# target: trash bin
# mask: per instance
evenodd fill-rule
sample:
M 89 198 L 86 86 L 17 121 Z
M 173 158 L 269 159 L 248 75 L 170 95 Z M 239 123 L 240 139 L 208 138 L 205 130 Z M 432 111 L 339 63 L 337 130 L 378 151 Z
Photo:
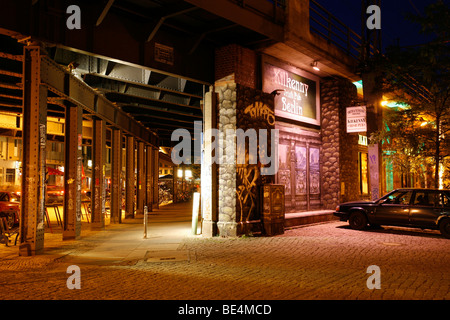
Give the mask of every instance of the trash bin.
M 261 220 L 262 226 L 262 233 L 267 236 L 273 236 L 281 234 L 284 234 L 285 216 L 285 190 L 284 185 L 267 184 L 262 186 L 262 196 L 261 194 L 262 204 Z

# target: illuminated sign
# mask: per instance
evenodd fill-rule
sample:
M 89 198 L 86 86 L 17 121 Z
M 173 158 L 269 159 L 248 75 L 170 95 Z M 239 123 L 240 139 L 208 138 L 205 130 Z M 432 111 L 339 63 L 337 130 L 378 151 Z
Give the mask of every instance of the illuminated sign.
M 276 66 L 270 63 L 265 62 L 263 65 L 263 91 L 269 93 L 276 92 L 275 101 L 275 115 L 280 117 L 317 125 L 320 125 L 320 117 L 318 85 L 318 79 L 297 68 L 289 66 L 284 69 Z
M 346 109 L 347 119 L 347 133 L 352 133 L 367 132 L 366 110 L 366 106 L 358 106 L 356 107 L 349 107 Z
M 358 144 L 364 146 L 368 146 L 368 140 L 367 136 L 359 135 L 358 136 Z

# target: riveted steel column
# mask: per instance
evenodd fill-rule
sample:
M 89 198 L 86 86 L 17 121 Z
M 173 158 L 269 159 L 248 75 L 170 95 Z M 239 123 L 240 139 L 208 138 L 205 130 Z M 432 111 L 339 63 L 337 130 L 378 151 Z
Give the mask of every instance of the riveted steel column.
M 24 74 L 23 89 L 23 130 L 22 134 L 23 142 L 22 179 L 21 214 L 20 223 L 20 234 L 19 255 L 28 256 L 42 253 L 44 248 L 44 228 L 46 161 L 47 103 L 47 88 L 41 85 L 40 76 L 40 46 L 29 46 L 24 48 L 24 55 L 23 70 Z
M 134 218 L 135 189 L 135 156 L 134 137 L 130 136 L 126 136 L 126 176 L 125 195 L 126 199 L 125 218 Z
M 146 206 L 148 207 L 148 211 L 152 211 L 153 195 L 153 173 L 152 169 L 153 157 L 153 149 L 151 145 L 147 145 L 146 148 Z
M 153 150 L 153 178 L 153 208 L 155 209 L 159 209 L 159 150 L 155 147 Z
M 136 193 L 137 203 L 136 214 L 142 215 L 143 213 L 145 197 L 145 172 L 144 161 L 145 157 L 144 152 L 144 143 L 140 141 L 137 144 L 137 170 Z
M 93 159 L 92 178 L 91 196 L 92 194 L 91 203 L 91 208 L 92 215 L 91 220 L 91 228 L 96 229 L 103 229 L 105 226 L 105 200 L 106 196 L 105 165 L 106 139 L 106 125 L 105 121 L 94 117 L 93 122 L 93 153 L 92 151 Z
M 121 223 L 121 218 L 122 194 L 122 180 L 121 176 L 122 168 L 122 134 L 121 130 L 113 129 L 112 132 L 112 144 L 111 175 L 111 220 L 110 218 L 111 223 Z
M 172 188 L 173 194 L 173 203 L 177 203 L 178 201 L 178 176 L 177 167 L 175 166 L 172 167 L 173 177 L 172 181 L 173 185 L 173 190 Z
M 82 143 L 82 108 L 78 106 L 66 106 L 65 121 L 65 178 L 64 187 L 63 240 L 78 239 L 81 234 L 81 189 Z

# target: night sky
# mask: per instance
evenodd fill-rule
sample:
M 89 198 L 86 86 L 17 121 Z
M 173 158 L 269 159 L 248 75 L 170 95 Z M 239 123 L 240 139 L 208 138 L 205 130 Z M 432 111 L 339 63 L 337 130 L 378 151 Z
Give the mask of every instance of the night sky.
M 409 21 L 405 17 L 405 13 L 422 14 L 426 6 L 435 2 L 435 0 L 381 0 L 381 26 L 383 46 L 384 50 L 388 46 L 399 43 L 401 47 L 405 46 L 422 44 L 432 39 L 424 35 L 420 34 L 420 26 Z M 361 0 L 315 0 L 357 33 L 361 35 Z M 446 0 L 444 2 L 450 1 Z

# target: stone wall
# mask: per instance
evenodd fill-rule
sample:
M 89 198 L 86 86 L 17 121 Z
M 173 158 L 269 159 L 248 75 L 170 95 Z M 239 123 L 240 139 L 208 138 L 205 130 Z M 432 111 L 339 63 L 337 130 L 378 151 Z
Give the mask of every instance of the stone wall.
M 321 106 L 322 162 L 322 175 L 323 209 L 335 209 L 336 205 L 343 202 L 359 199 L 360 195 L 358 172 L 358 134 L 346 134 L 346 108 L 357 105 L 357 91 L 355 86 L 349 81 L 345 79 L 328 78 L 321 81 Z
M 340 200 L 340 168 L 339 163 L 340 159 L 339 146 L 339 139 L 340 135 L 339 130 L 339 96 L 338 98 L 339 88 L 335 80 L 326 80 L 321 82 L 321 117 L 322 151 L 321 157 L 322 161 L 322 191 L 323 197 L 322 199 L 323 209 L 334 209 Z
M 261 219 L 259 206 L 261 199 L 259 194 L 263 184 L 275 183 L 275 175 L 265 175 L 261 173 L 261 167 L 268 166 L 272 164 L 262 165 L 260 156 L 263 154 L 262 146 L 267 143 L 268 156 L 273 155 L 272 151 L 271 130 L 274 129 L 275 120 L 274 113 L 274 96 L 270 94 L 266 94 L 260 91 L 240 85 L 238 85 L 237 96 L 237 128 L 246 131 L 254 128 L 258 141 L 256 152 L 258 153 L 257 164 L 250 164 L 249 146 L 246 141 L 245 156 L 246 164 L 237 164 L 236 181 L 236 192 L 237 196 L 236 209 L 236 220 L 239 224 L 240 232 L 245 233 L 256 231 Z M 260 135 L 261 128 L 267 130 L 267 141 L 262 141 Z M 238 153 L 243 151 L 238 149 Z
M 220 158 L 218 162 L 218 219 L 217 226 L 219 235 L 224 236 L 236 236 L 236 178 L 235 147 L 235 138 L 225 135 L 218 145 L 216 145 L 216 157 Z M 227 130 L 236 130 L 236 97 L 237 93 L 235 80 L 229 80 L 216 83 L 217 103 L 217 125 L 220 134 L 226 134 Z
M 222 137 L 217 146 L 217 155 L 220 159 L 218 167 L 218 220 L 217 225 L 219 236 L 235 236 L 260 230 L 260 220 L 259 195 L 261 184 L 274 183 L 274 176 L 261 175 L 262 164 L 260 163 L 259 150 L 261 144 L 259 140 L 259 129 L 267 129 L 268 145 L 268 154 L 271 155 L 270 130 L 274 128 L 274 100 L 272 95 L 234 83 L 234 79 L 230 78 L 216 83 L 217 103 L 217 127 Z M 249 129 L 254 129 L 258 139 L 257 158 L 258 164 L 249 164 L 250 158 L 248 140 L 244 149 L 237 147 L 236 129 L 242 129 L 244 133 Z M 238 153 L 245 153 L 245 163 L 237 165 L 236 158 Z

